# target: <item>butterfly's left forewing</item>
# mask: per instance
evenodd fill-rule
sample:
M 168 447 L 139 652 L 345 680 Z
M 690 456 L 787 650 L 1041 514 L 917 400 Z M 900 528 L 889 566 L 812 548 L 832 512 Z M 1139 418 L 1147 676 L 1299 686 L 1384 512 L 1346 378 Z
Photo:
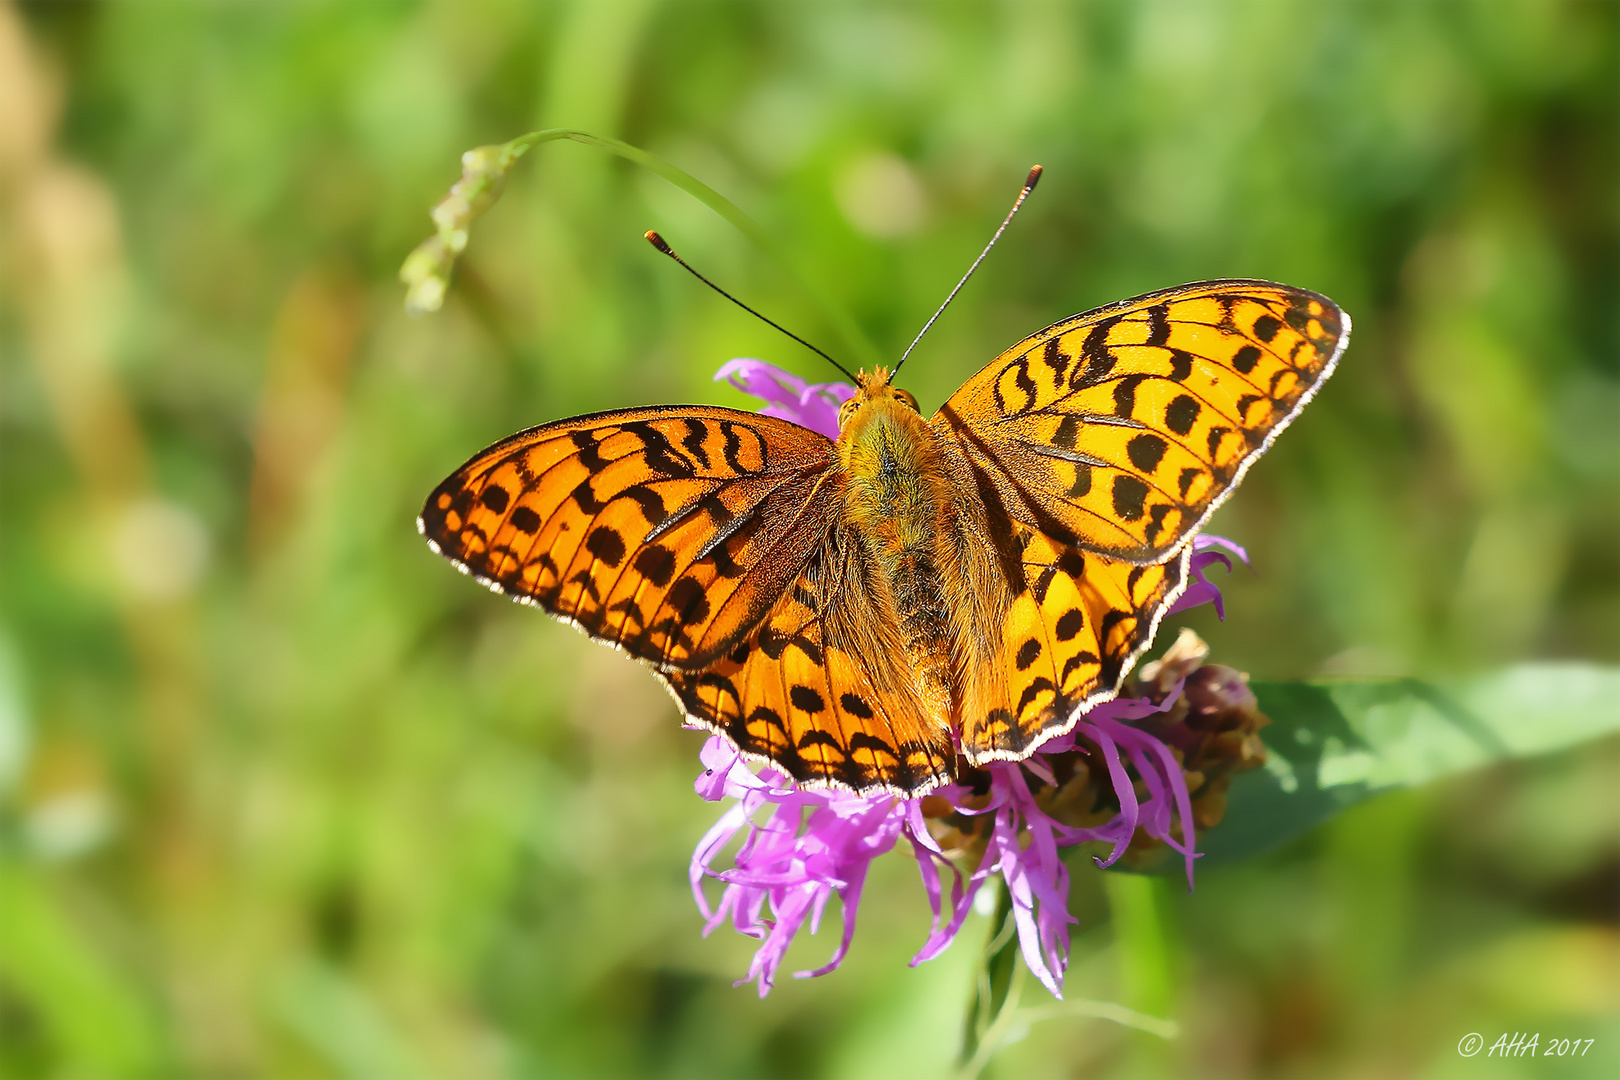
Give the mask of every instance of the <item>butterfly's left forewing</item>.
M 969 761 L 1022 760 L 1048 740 L 1071 729 L 1086 709 L 1113 698 L 1186 583 L 1193 535 L 1331 373 L 1349 337 L 1349 316 L 1320 294 L 1261 281 L 1228 280 L 1193 284 L 1129 300 L 1064 320 L 1020 342 L 969 380 L 931 420 L 964 508 L 983 506 L 983 517 L 969 524 L 956 590 L 958 606 L 974 615 L 959 647 L 962 750 Z

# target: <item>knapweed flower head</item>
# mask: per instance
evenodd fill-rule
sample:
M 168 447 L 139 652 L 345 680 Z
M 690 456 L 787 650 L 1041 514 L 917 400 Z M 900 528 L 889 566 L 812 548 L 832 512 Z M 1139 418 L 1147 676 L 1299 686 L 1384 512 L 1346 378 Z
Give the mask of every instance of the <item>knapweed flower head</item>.
M 838 967 L 851 947 L 862 890 L 872 861 L 904 842 L 916 861 L 933 914 L 931 932 L 911 961 L 914 966 L 939 955 L 954 941 L 985 882 L 999 875 L 1007 890 L 1025 964 L 1059 998 L 1069 953 L 1069 872 L 1060 849 L 1089 843 L 1099 866 L 1158 857 L 1167 849 L 1180 856 L 1191 887 L 1197 830 L 1219 822 L 1230 775 L 1264 762 L 1264 749 L 1255 733 L 1265 721 L 1239 672 L 1203 663 L 1208 649 L 1188 630 L 1161 658 L 1144 666 L 1117 699 L 1095 707 L 1026 760 L 973 767 L 959 758 L 957 780 L 916 799 L 803 788 L 775 767 L 751 768 L 727 740 L 713 735 L 703 747 L 696 791 L 709 801 L 733 800 L 693 852 L 690 882 L 708 934 L 729 920 L 737 932 L 761 940 L 744 981 L 756 981 L 761 997 L 771 990 L 788 947 L 805 925 L 815 934 L 835 895 L 842 907 L 842 936 L 827 963 L 795 977 L 822 976 Z M 769 402 L 763 410 L 836 438 L 838 408 L 854 391 L 845 384 L 809 384 L 760 360 L 738 359 L 724 365 L 715 377 Z M 1219 589 L 1204 574 L 1212 564 L 1248 558 L 1242 548 L 1220 537 L 1196 537 L 1189 585 L 1171 612 L 1211 603 L 1224 618 Z M 704 885 L 712 877 L 723 885 L 718 904 L 711 904 Z M 726 867 L 721 857 L 739 834 L 744 839 Z

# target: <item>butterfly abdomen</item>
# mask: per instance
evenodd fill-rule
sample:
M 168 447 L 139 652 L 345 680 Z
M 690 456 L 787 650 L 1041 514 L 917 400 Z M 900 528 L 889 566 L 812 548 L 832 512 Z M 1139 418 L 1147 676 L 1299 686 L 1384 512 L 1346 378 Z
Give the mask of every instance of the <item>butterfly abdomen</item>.
M 934 718 L 947 723 L 951 711 L 949 621 L 942 589 L 939 546 L 950 505 L 950 490 L 934 435 L 917 412 L 890 396 L 876 396 L 854 414 L 839 439 L 840 456 L 846 478 L 846 518 L 864 542 L 866 557 L 888 594 L 893 606 L 895 639 L 917 677 L 919 691 Z

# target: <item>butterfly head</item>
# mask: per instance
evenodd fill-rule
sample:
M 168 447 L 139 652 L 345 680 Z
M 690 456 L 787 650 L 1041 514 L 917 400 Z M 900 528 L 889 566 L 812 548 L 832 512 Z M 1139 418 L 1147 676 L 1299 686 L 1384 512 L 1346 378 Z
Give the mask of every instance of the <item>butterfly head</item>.
M 920 415 L 920 408 L 916 399 L 909 391 L 893 386 L 891 382 L 892 374 L 888 369 L 878 367 L 870 373 L 862 369 L 856 376 L 857 388 L 855 394 L 842 404 L 839 415 L 839 426 L 841 430 L 847 428 L 851 420 L 865 407 L 882 402 L 891 403 Z

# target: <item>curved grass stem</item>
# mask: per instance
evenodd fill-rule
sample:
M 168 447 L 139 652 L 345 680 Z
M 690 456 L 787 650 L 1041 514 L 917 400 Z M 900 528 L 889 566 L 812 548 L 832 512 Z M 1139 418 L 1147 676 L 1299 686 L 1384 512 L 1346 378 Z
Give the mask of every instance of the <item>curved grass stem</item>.
M 463 155 L 463 176 L 431 211 L 437 232 L 409 255 L 400 269 L 401 280 L 408 286 L 406 308 L 414 314 L 436 311 L 442 304 L 456 259 L 466 247 L 471 223 L 498 198 L 508 171 L 516 161 L 537 145 L 560 140 L 574 141 L 610 152 L 654 173 L 704 204 L 742 233 L 795 280 L 862 363 L 876 366 L 882 355 L 853 319 L 800 271 L 776 239 L 747 213 L 707 184 L 656 155 L 619 140 L 601 137 L 579 129 L 556 128 L 530 132 L 502 144 L 474 148 Z

